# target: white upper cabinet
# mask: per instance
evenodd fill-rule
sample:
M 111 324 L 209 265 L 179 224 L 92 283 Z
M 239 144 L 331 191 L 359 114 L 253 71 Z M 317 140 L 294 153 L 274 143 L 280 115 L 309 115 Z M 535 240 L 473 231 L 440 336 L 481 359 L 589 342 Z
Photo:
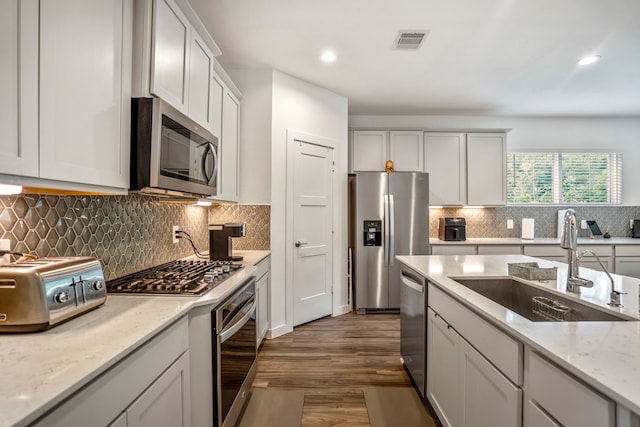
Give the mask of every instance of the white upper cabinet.
M 351 150 L 351 163 L 353 172 L 362 171 L 384 171 L 388 152 L 388 131 L 355 131 L 352 133 Z
M 81 0 L 58 0 L 40 2 L 40 178 L 105 186 L 129 188 L 129 152 L 130 124 L 132 0 L 99 0 L 88 2 Z
M 225 90 L 223 100 L 223 110 L 222 137 L 220 142 L 221 160 L 222 167 L 218 198 L 227 201 L 238 201 L 238 187 L 239 157 L 239 130 L 240 102 L 229 90 Z
M 153 35 L 152 39 L 153 47 L 153 64 L 151 76 L 151 93 L 165 100 L 177 109 L 187 114 L 188 112 L 190 56 L 191 46 L 191 26 L 187 18 L 178 6 L 173 0 L 156 0 L 153 9 Z
M 420 172 L 423 170 L 423 131 L 389 131 L 389 160 L 393 160 L 395 171 Z
M 0 93 L 3 101 L 0 107 L 0 127 L 3 131 L 3 136 L 0 140 L 0 174 L 8 174 L 38 176 L 38 61 L 38 0 L 12 0 L 3 2 L 0 6 L 0 51 L 4 57 L 0 64 Z
M 506 205 L 506 135 L 502 133 L 467 133 L 467 205 L 495 206 Z
M 424 171 L 429 173 L 430 189 L 430 205 L 479 206 L 495 206 L 506 205 L 506 133 L 425 132 L 424 155 Z
M 211 106 L 210 110 L 212 119 L 212 126 L 211 131 L 216 137 L 221 138 L 222 132 L 223 102 L 223 96 L 226 85 L 224 83 L 221 77 L 214 72 L 211 79 L 210 90 L 210 94 Z
M 424 171 L 429 173 L 429 204 L 434 205 L 466 205 L 466 133 L 442 133 L 426 132 L 424 136 Z
M 212 94 L 214 56 L 201 37 L 193 30 L 191 40 L 190 58 L 189 97 L 189 115 L 196 121 L 211 130 L 213 130 L 215 117 L 213 113 L 211 93 Z
M 0 65 L 0 91 L 3 100 L 0 125 L 5 133 L 0 144 L 0 174 L 9 175 L 8 181 L 30 186 L 85 191 L 125 192 L 129 185 L 129 156 L 130 124 L 132 0 L 54 0 L 48 1 L 23 0 L 3 2 L 0 6 L 0 45 L 7 60 Z
M 387 159 L 393 161 L 395 171 L 418 172 L 423 171 L 423 131 L 407 131 L 364 130 L 352 132 L 351 147 L 351 172 L 366 171 L 384 171 Z
M 135 6 L 133 78 L 133 96 L 158 96 L 220 138 L 221 117 L 222 97 L 215 98 L 216 93 L 214 71 L 215 55 L 219 55 L 220 51 L 190 5 L 186 0 L 137 0 Z

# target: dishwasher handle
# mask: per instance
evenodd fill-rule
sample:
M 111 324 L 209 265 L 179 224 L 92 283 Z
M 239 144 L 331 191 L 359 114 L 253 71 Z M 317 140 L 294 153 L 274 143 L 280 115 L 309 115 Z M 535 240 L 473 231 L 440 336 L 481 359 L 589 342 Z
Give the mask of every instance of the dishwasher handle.
M 419 283 L 412 278 L 401 272 L 401 282 L 408 287 L 420 293 L 424 293 L 424 285 L 420 283 Z

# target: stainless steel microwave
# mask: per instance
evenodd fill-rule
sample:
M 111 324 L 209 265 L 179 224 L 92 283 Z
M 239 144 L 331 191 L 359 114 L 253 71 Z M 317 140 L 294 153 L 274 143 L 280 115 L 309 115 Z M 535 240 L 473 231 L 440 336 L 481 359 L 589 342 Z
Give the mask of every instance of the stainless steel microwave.
M 131 147 L 131 190 L 146 193 L 171 196 L 217 196 L 218 157 L 218 139 L 210 132 L 164 101 L 158 98 L 132 98 Z

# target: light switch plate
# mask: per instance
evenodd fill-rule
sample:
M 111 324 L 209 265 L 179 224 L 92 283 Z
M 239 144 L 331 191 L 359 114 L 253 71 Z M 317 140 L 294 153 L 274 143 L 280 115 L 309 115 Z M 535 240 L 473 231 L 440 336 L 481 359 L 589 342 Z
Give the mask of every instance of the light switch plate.
M 581 229 L 586 229 L 588 228 L 587 221 L 585 220 L 581 220 Z
M 513 219 L 508 219 L 507 222 L 507 229 L 513 229 L 514 226 Z
M 634 220 L 632 219 L 630 219 L 630 221 L 629 225 L 630 229 L 633 229 Z

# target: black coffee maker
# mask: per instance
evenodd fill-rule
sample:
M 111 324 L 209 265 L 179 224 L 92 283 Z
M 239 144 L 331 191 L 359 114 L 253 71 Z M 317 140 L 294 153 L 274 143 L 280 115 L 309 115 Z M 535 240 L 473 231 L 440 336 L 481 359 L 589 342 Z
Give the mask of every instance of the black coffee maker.
M 213 260 L 240 261 L 244 258 L 241 256 L 232 256 L 232 237 L 245 237 L 245 223 L 226 223 L 224 224 L 209 224 L 209 258 Z

